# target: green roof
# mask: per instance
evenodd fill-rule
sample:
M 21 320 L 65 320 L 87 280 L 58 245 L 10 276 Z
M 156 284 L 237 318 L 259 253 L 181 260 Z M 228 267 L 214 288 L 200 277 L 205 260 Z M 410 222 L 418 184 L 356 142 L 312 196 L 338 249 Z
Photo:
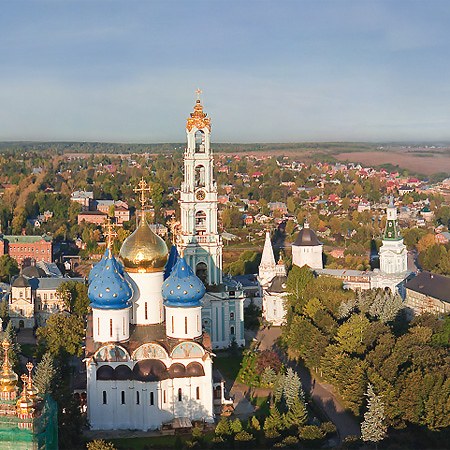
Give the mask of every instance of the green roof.
M 52 237 L 47 235 L 40 236 L 24 235 L 4 235 L 3 234 L 2 239 L 9 242 L 10 243 L 35 243 L 40 241 L 43 240 L 47 242 L 52 242 Z

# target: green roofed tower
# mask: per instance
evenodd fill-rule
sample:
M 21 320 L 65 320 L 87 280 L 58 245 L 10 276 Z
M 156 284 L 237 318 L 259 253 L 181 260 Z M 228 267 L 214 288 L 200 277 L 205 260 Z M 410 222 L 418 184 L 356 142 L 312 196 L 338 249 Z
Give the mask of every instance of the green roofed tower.
M 385 229 L 383 237 L 383 241 L 385 240 L 389 240 L 393 241 L 402 240 L 402 237 L 399 228 L 397 218 L 397 209 L 393 202 L 393 198 L 391 195 L 389 204 L 387 210 L 387 220 Z

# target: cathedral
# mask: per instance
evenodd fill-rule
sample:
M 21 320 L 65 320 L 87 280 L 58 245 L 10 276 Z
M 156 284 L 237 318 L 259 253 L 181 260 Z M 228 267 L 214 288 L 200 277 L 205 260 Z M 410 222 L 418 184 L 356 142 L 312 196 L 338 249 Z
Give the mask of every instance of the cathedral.
M 137 228 L 122 244 L 118 259 L 113 255 L 111 249 L 113 234 L 110 226 L 108 232 L 108 246 L 103 257 L 90 271 L 88 295 L 93 309 L 88 321 L 86 349 L 88 419 L 92 429 L 135 429 L 144 430 L 159 429 L 166 424 L 182 420 L 185 424 L 194 421 L 213 422 L 215 409 L 225 402 L 223 380 L 213 376 L 212 349 L 228 347 L 234 340 L 238 345 L 244 344 L 243 309 L 244 297 L 237 283 L 222 276 L 222 242 L 217 223 L 217 188 L 213 176 L 213 157 L 210 147 L 210 120 L 203 111 L 201 103 L 197 100 L 194 110 L 188 119 L 186 128 L 188 140 L 184 161 L 184 179 L 180 196 L 181 225 L 176 237 L 176 246 L 169 251 L 165 242 L 152 231 L 145 217 L 146 192 L 150 190 L 143 179 L 135 190 L 140 195 L 141 215 Z

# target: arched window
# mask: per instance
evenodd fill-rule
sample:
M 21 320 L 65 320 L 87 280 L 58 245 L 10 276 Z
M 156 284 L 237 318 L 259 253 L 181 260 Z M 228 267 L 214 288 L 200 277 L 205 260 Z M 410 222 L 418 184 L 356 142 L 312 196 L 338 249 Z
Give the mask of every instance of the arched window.
M 136 404 L 139 405 L 140 403 L 140 395 L 139 391 L 136 391 Z
M 234 312 L 230 312 L 230 320 L 234 320 Z
M 203 234 L 206 230 L 206 213 L 203 211 L 198 211 L 195 216 L 196 234 Z
M 121 404 L 125 404 L 125 391 L 121 391 Z
M 205 151 L 205 135 L 203 131 L 199 130 L 195 133 L 195 153 L 204 153 Z
M 113 335 L 113 322 L 111 318 L 110 320 L 110 337 L 114 336 Z
M 163 393 L 163 402 L 166 403 L 167 401 L 166 394 L 166 390 L 164 390 Z
M 104 391 L 102 393 L 102 398 L 103 404 L 107 404 L 107 393 L 108 392 Z
M 180 387 L 178 390 L 178 401 L 181 402 L 182 400 L 182 390 Z
M 232 326 L 230 328 L 230 333 L 231 335 L 235 335 L 235 328 L 236 327 Z
M 188 320 L 186 316 L 185 318 L 185 333 L 187 336 L 188 332 Z
M 205 263 L 201 262 L 197 264 L 196 269 L 196 275 L 205 285 L 207 281 L 207 275 L 208 271 L 207 266 Z
M 200 400 L 200 387 L 196 387 L 196 399 L 199 400 Z
M 145 320 L 148 320 L 148 305 L 146 301 L 145 304 Z
M 150 392 L 150 405 L 153 406 L 154 404 L 154 392 Z
M 205 185 L 205 167 L 202 165 L 200 165 L 195 168 L 195 186 L 198 187 L 204 187 Z

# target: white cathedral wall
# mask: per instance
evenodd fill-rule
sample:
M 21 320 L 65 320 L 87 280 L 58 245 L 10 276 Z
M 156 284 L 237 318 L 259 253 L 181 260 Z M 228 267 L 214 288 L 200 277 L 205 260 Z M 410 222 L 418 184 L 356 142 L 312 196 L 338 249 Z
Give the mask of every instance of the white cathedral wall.
M 323 262 L 322 257 L 323 247 L 322 245 L 314 246 L 300 246 L 292 245 L 292 250 L 293 264 L 299 267 L 306 265 L 313 269 L 323 269 Z
M 158 324 L 164 321 L 163 301 L 161 288 L 163 281 L 164 272 L 138 273 L 131 272 L 127 274 L 127 280 L 130 281 L 134 292 L 132 300 L 133 306 L 132 318 L 131 323 L 139 325 L 145 325 Z
M 202 335 L 201 312 L 201 306 L 195 307 L 172 307 L 166 306 L 166 335 L 173 338 L 182 339 L 193 339 Z
M 129 333 L 130 311 L 131 307 L 130 307 L 119 310 L 92 308 L 93 314 L 93 337 L 95 342 L 117 342 L 124 341 L 129 339 Z
M 170 360 L 169 364 L 175 362 L 180 362 L 186 365 L 191 362 L 196 361 L 203 365 L 205 376 L 182 378 L 177 378 L 151 382 L 146 382 L 131 380 L 96 380 L 97 365 L 93 363 L 87 365 L 87 384 L 88 418 L 91 428 L 95 430 L 130 429 L 138 429 L 142 430 L 159 429 L 163 423 L 167 422 L 176 417 L 188 417 L 192 420 L 205 420 L 212 423 L 214 417 L 213 406 L 212 367 L 212 361 L 209 357 L 204 361 L 200 358 Z M 124 364 L 132 368 L 134 362 L 119 363 L 107 362 L 112 368 Z M 106 403 L 103 402 L 103 391 L 106 395 Z M 179 398 L 178 389 L 181 389 L 181 402 Z M 153 391 L 153 405 L 151 395 Z

